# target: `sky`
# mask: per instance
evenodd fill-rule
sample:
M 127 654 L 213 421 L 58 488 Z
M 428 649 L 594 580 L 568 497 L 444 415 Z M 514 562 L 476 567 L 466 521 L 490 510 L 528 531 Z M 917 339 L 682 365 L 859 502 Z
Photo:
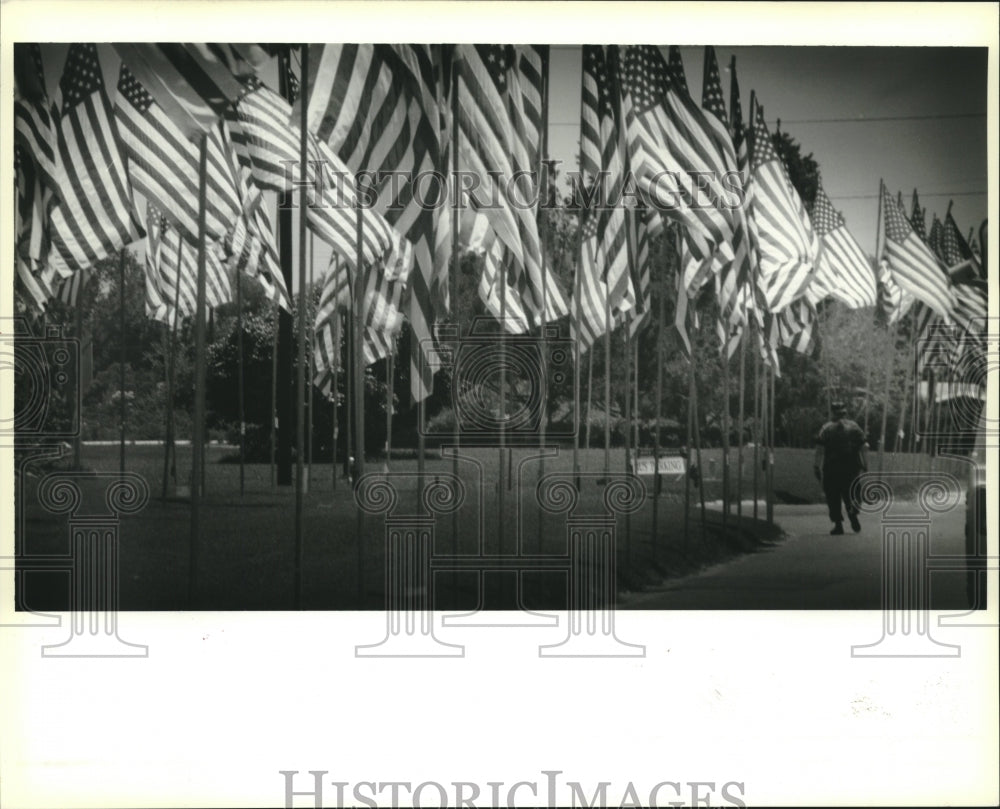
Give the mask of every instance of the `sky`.
M 863 249 L 872 254 L 875 249 L 879 178 L 884 178 L 891 192 L 902 191 L 908 211 L 913 188 L 917 189 L 929 223 L 934 212 L 943 218 L 949 204 L 963 235 L 987 216 L 987 52 L 985 48 L 744 46 L 716 48 L 727 105 L 729 97 L 729 61 L 735 54 L 744 116 L 749 113 L 750 92 L 755 90 L 772 133 L 777 122 L 800 143 L 804 154 L 812 153 L 819 164 L 825 189 Z M 576 167 L 579 139 L 581 52 L 580 45 L 556 45 L 551 48 L 549 154 L 565 172 Z M 682 46 L 681 51 L 691 95 L 700 102 L 704 47 Z M 67 45 L 43 45 L 48 89 L 55 99 Z M 111 46 L 100 47 L 106 83 L 113 99 L 119 63 Z M 330 249 L 316 241 L 317 267 L 326 267 Z M 276 88 L 273 69 L 263 77 Z

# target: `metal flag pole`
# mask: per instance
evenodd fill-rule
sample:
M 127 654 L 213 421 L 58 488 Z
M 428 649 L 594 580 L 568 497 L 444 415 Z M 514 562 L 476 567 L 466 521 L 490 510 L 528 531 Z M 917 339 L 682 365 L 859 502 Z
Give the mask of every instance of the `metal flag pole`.
M 394 357 L 396 349 L 395 335 L 390 340 L 389 351 L 386 361 L 386 429 L 384 472 L 388 472 L 390 463 L 392 447 L 392 426 L 394 406 Z
M 664 326 L 666 315 L 666 292 L 667 286 L 665 279 L 668 272 L 665 261 L 658 286 L 657 284 L 658 310 L 656 361 L 656 389 L 655 420 L 653 440 L 654 476 L 654 488 L 652 508 L 652 530 L 654 551 L 659 551 L 658 513 L 662 484 L 659 466 L 660 448 L 660 423 L 662 415 L 663 381 Z M 687 513 L 685 513 L 685 532 L 687 529 Z M 688 436 L 688 446 L 690 449 L 690 435 Z
M 579 219 L 575 236 L 574 262 L 575 266 L 574 293 L 575 327 L 574 352 L 574 424 L 573 467 L 575 488 L 579 491 L 581 484 L 580 453 L 580 382 L 582 329 L 581 310 L 582 272 L 582 231 L 584 211 L 581 206 L 578 210 Z M 590 389 L 588 388 L 587 427 L 587 447 L 589 450 L 590 424 Z M 589 360 L 592 373 L 593 344 L 589 351 Z
M 542 289 L 541 334 L 541 359 L 540 364 L 542 387 L 542 395 L 539 428 L 539 444 L 543 449 L 546 444 L 547 421 L 549 417 L 548 378 L 547 308 L 548 304 L 547 292 L 548 252 L 549 239 L 548 224 L 545 215 L 548 197 L 548 177 L 547 162 L 549 109 L 549 51 L 547 45 L 541 53 L 542 66 L 541 73 L 541 124 L 537 189 L 539 197 L 538 223 L 541 230 L 541 267 Z M 538 509 L 537 537 L 536 542 L 537 551 L 541 553 L 544 530 L 545 509 Z M 540 487 L 545 474 L 545 455 L 540 453 L 537 482 Z M 509 486 L 513 481 L 513 475 L 509 475 Z
M 294 341 L 293 318 L 290 312 L 279 309 L 278 313 L 276 415 L 276 481 L 279 486 L 292 485 L 294 477 L 292 462 L 295 381 L 293 377 Z M 294 269 L 292 220 L 293 190 L 278 192 L 278 216 L 280 264 L 286 288 L 290 294 L 294 287 L 293 281 Z M 282 95 L 290 104 L 294 103 L 290 64 L 290 49 L 285 45 L 279 56 L 279 89 Z
M 591 411 L 593 392 L 593 368 L 594 346 L 591 345 L 588 355 L 588 370 L 586 419 L 585 442 L 585 446 L 589 451 L 591 444 Z
M 760 369 L 761 362 L 760 351 L 760 342 L 757 331 L 756 318 L 753 318 L 751 324 L 753 348 L 754 400 L 753 404 L 754 410 L 753 431 L 752 431 L 754 447 L 753 454 L 753 519 L 757 521 L 759 511 L 758 507 L 759 487 L 759 447 L 761 440 L 761 427 L 760 423 L 761 415 L 760 386 L 761 382 Z
M 120 474 L 124 476 L 125 468 L 125 442 L 126 420 L 125 375 L 126 346 L 125 331 L 125 268 L 127 251 L 123 246 L 119 255 L 119 280 L 120 284 L 119 297 L 119 306 L 120 376 L 119 380 L 120 390 Z
M 296 609 L 302 609 L 303 517 L 305 486 L 305 425 L 306 327 L 308 290 L 307 285 L 307 242 L 306 229 L 308 130 L 307 126 L 308 72 L 309 45 L 301 44 L 300 109 L 300 172 L 298 226 L 298 276 L 297 339 L 298 357 L 296 372 L 296 454 L 295 477 L 295 534 L 294 593 Z
M 243 497 L 245 492 L 245 431 L 244 368 L 243 334 L 242 285 L 241 273 L 237 267 L 235 274 L 237 317 L 238 403 L 239 437 L 239 468 L 240 496 Z
M 727 323 L 724 330 L 724 336 L 722 340 L 722 380 L 723 384 L 722 399 L 722 441 L 722 529 L 723 537 L 727 536 L 728 515 L 730 506 L 729 455 L 730 406 L 729 331 Z
M 163 499 L 166 499 L 168 492 L 168 477 L 172 476 L 176 486 L 176 461 L 174 407 L 174 397 L 176 373 L 176 355 L 177 349 L 176 340 L 179 318 L 179 301 L 181 274 L 180 270 L 183 240 L 179 236 L 178 243 L 173 315 L 168 344 L 169 348 L 167 378 L 167 408 L 163 486 L 162 491 Z
M 354 469 L 354 484 L 365 474 L 364 376 L 363 343 L 366 318 L 366 308 L 363 296 L 365 279 L 363 269 L 363 233 L 364 227 L 359 187 L 356 203 L 356 268 L 354 280 L 354 292 L 355 308 L 353 320 L 353 377 L 355 462 Z M 356 509 L 357 572 L 358 604 L 359 608 L 365 596 L 364 569 L 365 562 L 364 549 L 364 531 L 365 525 L 364 512 L 360 505 Z
M 605 432 L 604 465 L 604 479 L 608 480 L 610 473 L 610 407 L 611 337 L 610 296 L 607 284 L 605 284 L 604 310 L 605 318 L 605 332 L 604 337 L 605 359 L 604 388 L 604 408 L 605 416 L 604 420 Z
M 306 385 L 307 432 L 306 445 L 306 464 L 305 487 L 307 493 L 312 482 L 313 447 L 314 441 L 314 392 L 312 383 L 307 378 Z M 308 306 L 307 311 L 309 336 L 307 358 L 315 345 L 316 338 L 315 323 L 315 313 L 313 305 L 314 279 L 314 234 L 310 231 L 308 238 L 309 244 L 308 283 Z M 300 216 L 304 216 L 304 212 L 300 212 Z
M 188 595 L 189 607 L 195 606 L 197 591 L 197 566 L 200 536 L 200 513 L 202 494 L 200 471 L 203 462 L 206 406 L 205 384 L 206 364 L 205 354 L 206 262 L 206 216 L 207 132 L 201 134 L 199 172 L 199 228 L 195 320 L 195 338 L 194 419 L 192 442 L 193 456 L 191 480 L 191 512 L 189 559 L 189 586 Z
M 689 406 L 694 427 L 694 435 L 696 454 L 696 460 L 699 471 L 699 481 L 701 541 L 705 541 L 706 521 L 705 474 L 701 450 L 700 417 L 699 413 L 697 381 L 695 371 L 694 341 L 692 341 L 692 353 L 689 365 Z
M 460 205 L 458 181 L 459 163 L 459 55 L 456 48 L 452 51 L 451 68 L 451 148 L 452 178 L 457 186 L 453 189 L 451 266 L 449 276 L 450 296 L 457 339 L 461 345 L 461 332 L 458 270 L 460 265 L 459 247 L 460 223 L 459 215 Z M 459 396 L 459 382 L 453 369 L 452 381 L 453 421 L 453 443 L 452 472 L 456 479 L 459 474 L 459 464 L 458 459 L 460 440 L 459 412 L 457 408 Z M 452 553 L 457 557 L 459 548 L 459 528 L 458 509 L 453 509 L 452 514 Z M 452 593 L 454 598 L 457 592 L 458 574 L 456 570 L 452 578 Z
M 741 533 L 743 512 L 742 505 L 744 458 L 744 421 L 745 399 L 745 367 L 747 330 L 745 326 L 741 332 L 740 341 L 739 380 L 737 434 L 738 447 L 737 468 L 738 472 L 736 484 L 737 516 L 737 533 Z
M 506 396 L 506 323 L 507 270 L 506 262 L 502 261 L 499 268 L 501 289 L 500 312 L 500 320 L 501 326 L 499 338 L 499 431 L 497 497 L 498 510 L 497 517 L 498 554 L 503 555 L 504 535 L 504 525 L 505 493 L 506 485 L 504 465 L 506 448 L 505 444 Z
M 270 432 L 270 479 L 272 490 L 276 485 L 276 458 L 277 386 L 278 355 L 279 315 L 279 303 L 275 301 L 274 308 L 272 354 L 271 385 Z
M 768 376 L 770 389 L 768 398 L 769 408 L 769 429 L 767 480 L 767 522 L 773 525 L 774 519 L 774 493 L 773 476 L 775 443 L 775 412 L 776 408 L 775 393 L 775 369 L 772 368 Z
M 339 387 L 341 367 L 343 363 L 341 314 L 339 309 L 335 309 L 333 317 L 334 339 L 334 357 L 335 363 L 333 369 L 331 385 L 332 401 L 332 429 L 331 460 L 332 490 L 337 491 L 337 457 L 339 430 Z M 332 272 L 337 273 L 336 264 Z

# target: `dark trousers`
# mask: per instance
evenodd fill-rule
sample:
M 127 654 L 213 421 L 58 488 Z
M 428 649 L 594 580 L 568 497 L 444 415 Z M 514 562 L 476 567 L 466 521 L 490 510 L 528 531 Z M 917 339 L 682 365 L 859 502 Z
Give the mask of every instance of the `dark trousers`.
M 841 503 L 843 503 L 848 515 L 856 515 L 858 511 L 851 501 L 851 488 L 858 475 L 858 471 L 852 470 L 823 469 L 823 486 L 831 522 L 842 523 L 843 519 Z

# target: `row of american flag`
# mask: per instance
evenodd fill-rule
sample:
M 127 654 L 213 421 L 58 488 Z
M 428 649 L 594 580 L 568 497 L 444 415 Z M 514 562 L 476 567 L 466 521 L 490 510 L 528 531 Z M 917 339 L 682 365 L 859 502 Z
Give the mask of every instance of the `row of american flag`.
M 911 311 L 921 333 L 981 336 L 986 314 L 985 278 L 976 253 L 949 213 L 927 232 L 915 193 L 910 215 L 883 185 L 879 193 L 885 244 L 873 262 L 853 237 L 821 185 L 811 206 L 799 197 L 765 124 L 763 108 L 752 93 L 745 123 L 733 58 L 728 111 L 714 49 L 706 47 L 701 104 L 690 96 L 678 47 L 583 46 L 578 244 L 573 282 L 564 286 L 550 266 L 539 221 L 548 121 L 548 47 L 501 45 L 310 45 L 306 75 L 285 57 L 280 94 L 263 81 L 274 58 L 289 49 L 260 45 L 121 44 L 113 46 L 120 64 L 114 104 L 107 91 L 98 45 L 71 44 L 60 81 L 61 107 L 49 101 L 39 46 L 16 47 L 17 276 L 26 295 L 41 310 L 53 295 L 71 299 L 95 263 L 143 237 L 146 243 L 146 314 L 170 324 L 194 313 L 198 244 L 205 240 L 207 304 L 215 307 L 232 299 L 234 273 L 256 279 L 279 305 L 290 308 L 265 192 L 289 192 L 308 178 L 313 202 L 305 211 L 308 229 L 332 248 L 313 331 L 315 382 L 327 391 L 339 357 L 340 316 L 353 305 L 361 308 L 366 363 L 388 355 L 404 322 L 411 326 L 411 396 L 420 401 L 432 390 L 434 327 L 451 313 L 449 269 L 455 247 L 482 254 L 479 298 L 512 331 L 525 331 L 568 316 L 570 332 L 586 351 L 607 329 L 624 323 L 633 334 L 650 320 L 652 243 L 669 223 L 679 230 L 680 267 L 675 280 L 675 322 L 686 346 L 696 298 L 709 288 L 718 300 L 720 345 L 730 354 L 746 334 L 777 372 L 777 345 L 813 350 L 817 304 L 831 298 L 851 308 L 877 307 L 894 323 Z M 363 204 L 356 178 L 421 176 L 422 181 L 378 184 L 375 206 Z M 446 176 L 475 175 L 481 192 L 462 199 Z M 205 211 L 198 206 L 200 139 L 205 140 Z M 301 143 L 314 175 L 300 179 Z M 352 301 L 356 273 L 362 273 L 362 300 Z M 302 139 L 300 104 L 306 104 L 307 131 Z

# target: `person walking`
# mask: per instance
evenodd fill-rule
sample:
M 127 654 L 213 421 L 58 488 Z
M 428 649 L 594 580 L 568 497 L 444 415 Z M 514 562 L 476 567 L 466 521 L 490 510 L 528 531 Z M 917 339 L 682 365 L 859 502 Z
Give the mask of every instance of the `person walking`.
M 814 465 L 814 472 L 818 481 L 822 484 L 828 507 L 830 520 L 835 524 L 831 535 L 840 535 L 844 534 L 842 504 L 846 510 L 852 529 L 857 533 L 861 528 L 858 518 L 858 510 L 851 498 L 852 485 L 862 471 L 867 471 L 868 465 L 867 452 L 868 446 L 864 432 L 858 424 L 846 417 L 846 406 L 841 402 L 834 402 L 831 408 L 834 420 L 823 425 L 817 437 Z

